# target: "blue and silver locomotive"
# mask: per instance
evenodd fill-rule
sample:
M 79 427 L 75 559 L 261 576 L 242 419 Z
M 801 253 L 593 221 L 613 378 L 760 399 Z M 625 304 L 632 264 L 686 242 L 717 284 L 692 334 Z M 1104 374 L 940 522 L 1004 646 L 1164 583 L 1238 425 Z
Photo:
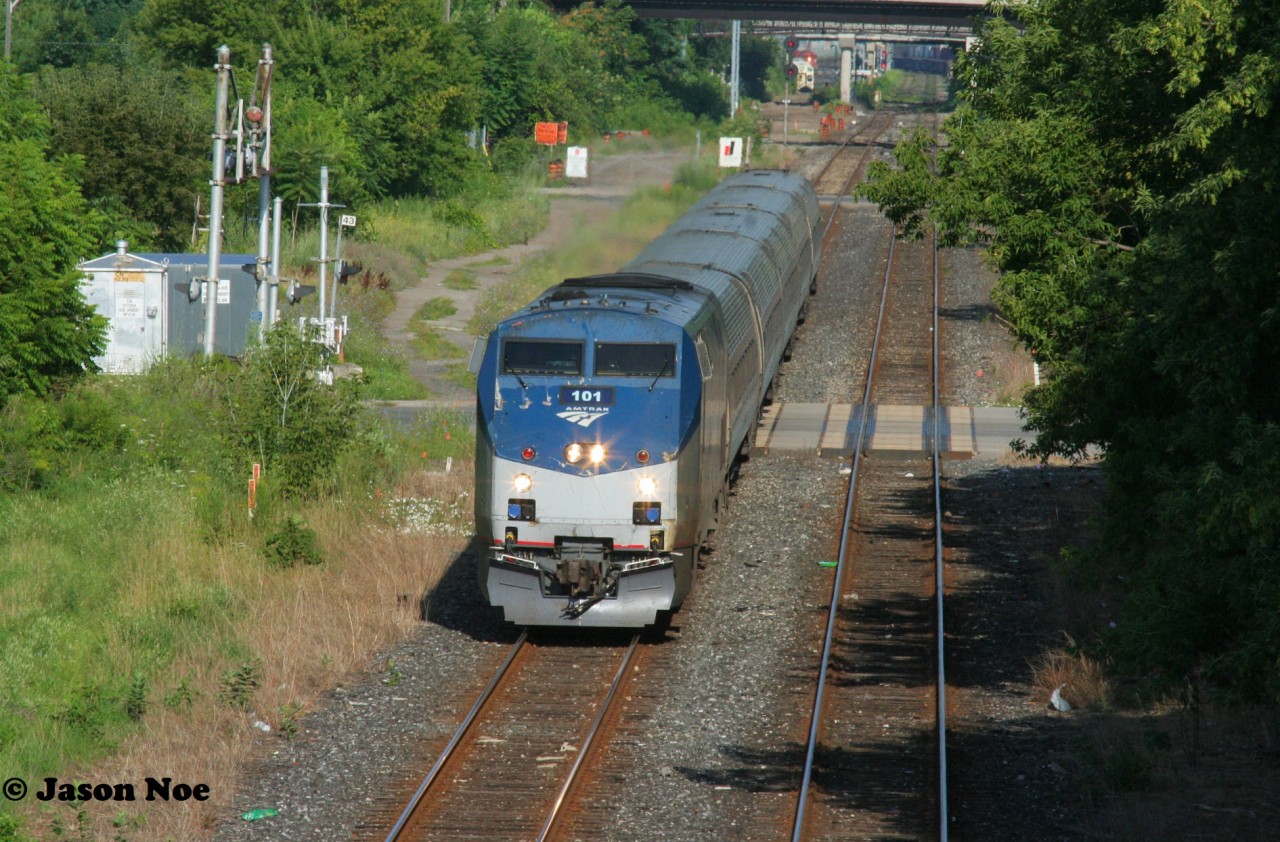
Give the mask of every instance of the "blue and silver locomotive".
M 715 528 L 737 459 L 749 453 L 761 408 L 814 285 L 820 254 L 820 222 L 817 195 L 805 178 L 783 172 L 760 170 L 729 176 L 618 273 L 566 280 L 497 326 L 485 343 L 478 370 L 476 522 L 478 536 L 487 546 L 479 561 L 479 583 L 490 604 L 502 607 L 508 621 L 531 625 L 633 627 L 648 626 L 679 606 L 690 590 L 698 551 Z

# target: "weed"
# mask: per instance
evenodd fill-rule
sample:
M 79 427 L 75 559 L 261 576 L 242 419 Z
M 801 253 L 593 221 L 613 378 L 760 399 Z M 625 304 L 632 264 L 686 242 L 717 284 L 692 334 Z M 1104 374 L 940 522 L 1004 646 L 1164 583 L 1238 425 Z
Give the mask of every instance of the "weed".
M 389 657 L 386 662 L 386 676 L 384 679 L 384 683 L 389 686 L 398 686 L 403 679 L 403 675 L 394 658 Z
M 1033 680 L 1046 700 L 1057 687 L 1063 687 L 1062 695 L 1075 707 L 1105 710 L 1110 707 L 1110 686 L 1101 664 L 1078 649 L 1073 639 L 1067 634 L 1067 644 L 1064 648 L 1046 651 L 1037 656 L 1031 664 Z
M 470 269 L 454 269 L 448 273 L 442 283 L 443 286 L 449 289 L 461 291 L 476 289 L 478 285 L 475 272 Z
M 127 690 L 124 701 L 124 710 L 129 719 L 135 722 L 139 721 L 144 717 L 148 707 L 148 701 L 147 697 L 148 685 L 147 676 L 141 672 L 135 672 Z
M 421 322 L 440 319 L 453 315 L 457 312 L 456 306 L 452 300 L 446 297 L 436 297 L 427 301 L 414 313 L 412 320 Z
M 191 686 L 192 675 L 188 674 L 182 678 L 178 685 L 164 695 L 163 703 L 167 709 L 176 712 L 189 712 L 193 707 L 195 696 Z
M 145 814 L 131 815 L 124 811 L 120 811 L 112 820 L 112 826 L 118 831 L 112 838 L 112 842 L 128 842 L 128 838 L 125 834 L 126 831 L 139 831 L 146 825 L 146 818 Z
M 419 322 L 412 325 L 414 332 L 413 347 L 423 359 L 432 360 L 461 358 L 466 354 L 461 348 L 450 341 L 438 330 L 427 327 Z
M 1117 721 L 1096 727 L 1077 745 L 1076 758 L 1082 767 L 1080 778 L 1086 800 L 1096 804 L 1120 794 L 1142 792 L 1152 789 L 1155 783 L 1158 756 L 1168 751 L 1172 744 L 1167 734 L 1151 728 L 1138 729 L 1135 722 Z
M 22 834 L 20 823 L 15 817 L 5 814 L 0 814 L 0 842 L 24 842 L 28 837 Z
M 277 731 L 284 740 L 290 741 L 296 737 L 299 731 L 299 722 L 304 707 L 296 701 L 292 701 L 277 707 Z
M 315 531 L 308 526 L 300 516 L 292 514 L 287 516 L 278 530 L 265 540 L 264 553 L 269 563 L 278 568 L 290 568 L 300 563 L 306 565 L 321 565 L 324 560 Z
M 445 372 L 445 379 L 449 382 L 459 386 L 470 392 L 476 391 L 477 382 L 476 375 L 471 372 L 466 364 L 454 364 L 448 366 Z
M 226 705 L 238 710 L 248 710 L 252 703 L 253 698 L 261 683 L 262 677 L 262 662 L 258 659 L 252 658 L 242 662 L 239 666 L 224 673 L 221 683 L 220 700 Z

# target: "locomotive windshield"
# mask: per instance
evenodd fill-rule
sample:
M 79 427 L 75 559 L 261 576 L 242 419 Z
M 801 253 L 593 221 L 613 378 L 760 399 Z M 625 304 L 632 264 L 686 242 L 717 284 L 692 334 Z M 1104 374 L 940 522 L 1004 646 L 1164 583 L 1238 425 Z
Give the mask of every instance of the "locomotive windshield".
M 579 342 L 533 341 L 508 341 L 503 345 L 502 373 L 511 374 L 580 375 L 582 371 L 583 343 Z
M 650 377 L 675 376 L 676 347 L 671 344 L 607 343 L 597 343 L 595 347 L 595 375 L 600 376 L 645 376 Z

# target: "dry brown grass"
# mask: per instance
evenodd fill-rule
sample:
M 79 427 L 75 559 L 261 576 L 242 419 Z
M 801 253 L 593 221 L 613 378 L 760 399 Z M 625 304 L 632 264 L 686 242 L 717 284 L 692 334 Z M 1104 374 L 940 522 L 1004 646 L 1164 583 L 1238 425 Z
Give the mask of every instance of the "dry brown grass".
M 258 658 L 262 676 L 246 710 L 236 710 L 220 700 L 228 653 L 212 651 L 190 655 L 169 674 L 190 676 L 191 709 L 168 710 L 155 693 L 141 732 L 123 744 L 117 754 L 83 773 L 83 780 L 142 783 L 147 776 L 210 785 L 211 798 L 203 803 L 88 804 L 89 820 L 76 829 L 86 838 L 152 840 L 207 838 L 216 818 L 265 805 L 233 803 L 245 764 L 280 740 L 293 711 L 311 709 L 328 689 L 377 663 L 377 654 L 409 636 L 420 622 L 421 602 L 470 538 L 401 532 L 371 522 L 360 511 L 332 502 L 305 508 L 301 513 L 317 532 L 328 563 L 275 571 L 241 546 L 230 546 L 211 554 L 214 561 L 199 573 L 226 587 L 242 603 L 226 620 L 233 627 L 228 637 L 241 643 L 243 659 Z M 455 500 L 474 487 L 471 465 L 455 465 L 451 474 L 419 472 L 407 476 L 401 494 Z M 33 824 L 33 832 L 48 827 L 54 814 L 75 828 L 75 811 L 63 806 L 47 812 Z M 122 805 L 130 816 L 145 812 L 145 821 L 132 820 L 124 832 L 112 824 Z M 168 580 L 154 582 L 155 588 L 175 585 L 175 567 L 168 567 Z M 252 726 L 255 719 L 270 723 L 273 732 L 265 733 Z
M 1074 641 L 1067 635 L 1067 645 L 1062 648 L 1045 651 L 1032 660 L 1031 664 L 1033 681 L 1042 699 L 1047 700 L 1055 689 L 1062 687 L 1061 695 L 1074 707 L 1096 710 L 1106 710 L 1110 707 L 1111 689 L 1102 663 L 1077 650 Z

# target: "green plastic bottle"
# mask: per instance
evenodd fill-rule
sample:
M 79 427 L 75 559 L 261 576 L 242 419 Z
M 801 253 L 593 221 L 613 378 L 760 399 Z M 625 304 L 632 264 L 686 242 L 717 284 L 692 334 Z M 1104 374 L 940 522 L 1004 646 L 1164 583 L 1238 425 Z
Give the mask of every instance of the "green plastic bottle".
M 278 815 L 278 811 L 270 808 L 258 808 L 242 814 L 242 819 L 246 821 L 255 821 L 267 817 Z

